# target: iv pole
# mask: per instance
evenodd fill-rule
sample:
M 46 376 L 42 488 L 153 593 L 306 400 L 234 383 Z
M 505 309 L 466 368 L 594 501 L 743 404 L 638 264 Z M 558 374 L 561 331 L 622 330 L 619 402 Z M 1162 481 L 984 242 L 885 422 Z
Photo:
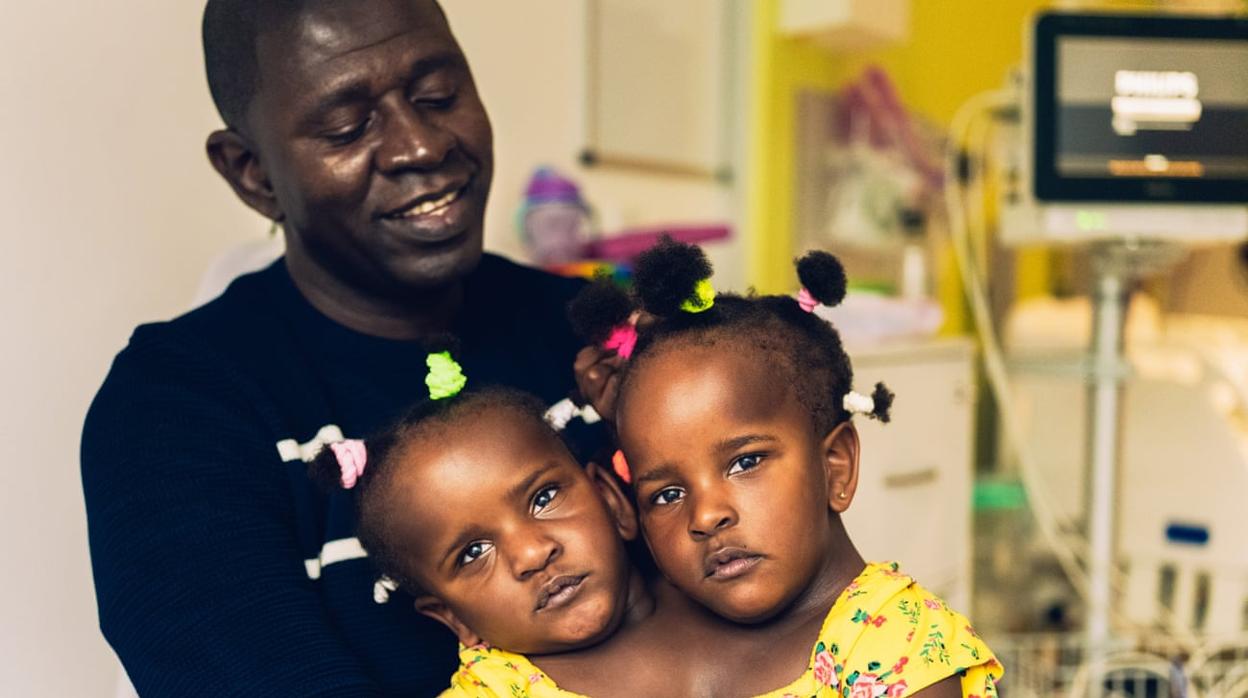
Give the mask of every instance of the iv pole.
M 1085 628 L 1091 695 L 1100 695 L 1095 684 L 1104 678 L 1106 657 L 1111 648 L 1112 636 L 1111 620 L 1114 608 L 1113 585 L 1118 569 L 1118 503 L 1121 448 L 1123 384 L 1131 372 L 1124 352 L 1124 336 L 1131 285 L 1148 272 L 1163 269 L 1178 261 L 1184 253 L 1177 246 L 1154 242 L 1129 241 L 1100 244 L 1091 250 L 1096 280 L 1093 295 L 1093 322 L 1088 385 L 1087 476 L 1086 500 L 1088 549 L 1088 608 Z
M 1099 681 L 1104 672 L 1104 660 L 1111 640 L 1112 584 L 1117 556 L 1117 501 L 1119 476 L 1122 387 L 1126 372 L 1123 344 L 1129 293 L 1129 271 L 1112 249 L 1105 247 L 1094 251 L 1096 283 L 1093 295 L 1093 320 L 1088 393 L 1089 407 L 1086 451 L 1088 464 L 1086 494 L 1087 534 L 1089 542 L 1088 569 L 1089 574 L 1087 619 L 1085 632 L 1089 657 L 1089 678 Z

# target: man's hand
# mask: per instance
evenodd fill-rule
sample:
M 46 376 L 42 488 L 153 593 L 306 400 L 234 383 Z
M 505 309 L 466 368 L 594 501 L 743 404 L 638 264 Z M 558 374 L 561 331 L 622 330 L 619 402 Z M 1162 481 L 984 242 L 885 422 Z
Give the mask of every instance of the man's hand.
M 576 383 L 582 396 L 598 413 L 605 420 L 613 423 L 622 367 L 625 360 L 612 350 L 594 346 L 588 346 L 579 351 L 574 362 L 574 371 Z

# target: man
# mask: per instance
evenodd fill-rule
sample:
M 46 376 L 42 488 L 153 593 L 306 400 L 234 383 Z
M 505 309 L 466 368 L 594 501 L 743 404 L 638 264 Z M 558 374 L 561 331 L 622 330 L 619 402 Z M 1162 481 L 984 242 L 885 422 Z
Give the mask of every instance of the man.
M 563 318 L 565 304 L 579 286 L 482 253 L 483 219 L 492 173 L 492 130 L 464 57 L 434 0 L 209 0 L 204 17 L 204 44 L 210 89 L 227 127 L 210 135 L 207 146 L 211 163 L 246 204 L 285 228 L 286 258 L 233 284 L 219 299 L 176 320 L 140 327 L 117 358 L 87 417 L 82 445 L 82 470 L 101 626 L 142 695 L 431 695 L 446 686 L 456 661 L 452 636 L 420 616 L 400 594 L 387 605 L 374 602 L 375 573 L 353 535 L 354 505 L 347 494 L 324 495 L 306 479 L 303 462 L 328 441 L 367 435 L 426 393 L 424 339 L 451 333 L 462 344 L 458 357 L 471 381 L 514 385 L 554 402 L 573 389 L 571 369 L 577 346 Z

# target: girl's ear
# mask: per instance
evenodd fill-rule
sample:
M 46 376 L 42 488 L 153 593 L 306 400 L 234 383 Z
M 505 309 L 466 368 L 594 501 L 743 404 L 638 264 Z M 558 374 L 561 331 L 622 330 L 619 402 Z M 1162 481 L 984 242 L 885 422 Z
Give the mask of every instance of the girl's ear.
M 589 462 L 585 467 L 586 474 L 597 489 L 612 515 L 621 539 L 628 541 L 636 540 L 639 532 L 636 510 L 628 496 L 624 493 L 616 479 L 605 469 L 593 462 Z
M 829 508 L 839 514 L 847 510 L 854 496 L 858 482 L 859 468 L 859 438 L 852 421 L 847 420 L 837 426 L 823 438 L 822 447 Z
M 443 624 L 455 634 L 459 642 L 468 648 L 482 644 L 482 638 L 465 625 L 446 604 L 436 597 L 429 595 L 419 595 L 413 603 L 416 611 Z

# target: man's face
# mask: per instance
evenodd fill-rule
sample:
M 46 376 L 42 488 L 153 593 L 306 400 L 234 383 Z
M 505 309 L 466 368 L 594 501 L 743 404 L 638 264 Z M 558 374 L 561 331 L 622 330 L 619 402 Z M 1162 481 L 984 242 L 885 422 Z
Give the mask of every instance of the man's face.
M 548 426 L 511 408 L 488 408 L 467 423 L 432 427 L 399 455 L 404 462 L 388 488 L 392 533 L 399 547 L 409 553 L 412 576 L 484 642 L 515 652 L 541 654 L 585 647 L 611 635 L 628 610 L 631 569 L 622 536 L 631 530 L 631 514 L 620 492 L 601 480 L 593 481 Z
M 426 0 L 353 0 L 349 2 L 312 2 L 297 15 L 258 39 L 259 86 L 248 113 L 247 126 L 287 229 L 289 259 L 294 266 L 311 268 L 341 284 L 387 298 L 452 283 L 474 267 L 482 252 L 484 214 L 492 176 L 492 131 L 465 58 L 436 5 Z

